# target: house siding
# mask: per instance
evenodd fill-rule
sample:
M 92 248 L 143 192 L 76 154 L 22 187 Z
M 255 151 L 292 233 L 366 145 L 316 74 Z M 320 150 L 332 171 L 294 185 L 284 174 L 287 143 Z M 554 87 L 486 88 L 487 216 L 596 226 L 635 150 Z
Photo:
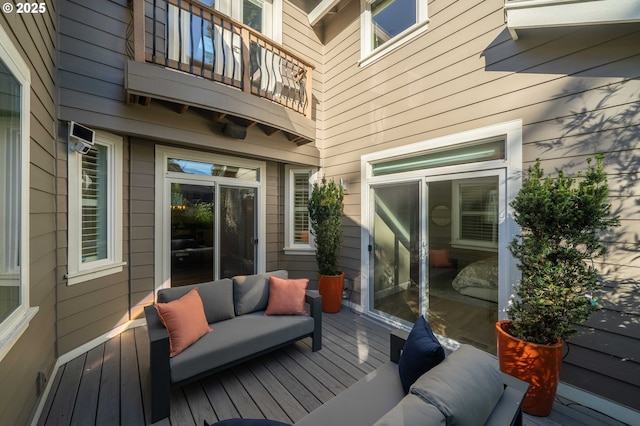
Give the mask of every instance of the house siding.
M 8 42 L 13 44 L 29 67 L 31 77 L 30 100 L 30 188 L 28 188 L 30 200 L 29 224 L 30 228 L 29 243 L 29 304 L 33 307 L 38 307 L 38 311 L 26 330 L 0 362 L 0 382 L 7 385 L 0 388 L 0 417 L 5 424 L 26 424 L 32 415 L 39 396 L 36 381 L 38 372 L 42 372 L 49 378 L 56 360 L 55 297 L 56 266 L 57 262 L 56 244 L 57 206 L 59 201 L 56 186 L 57 160 L 59 156 L 55 142 L 55 66 L 56 12 L 54 2 L 46 1 L 46 13 L 26 15 L 14 13 L 1 13 L 0 25 L 9 36 Z
M 605 168 L 611 187 L 610 200 L 623 225 L 613 233 L 602 237 L 608 244 L 609 254 L 597 264 L 603 273 L 605 288 L 599 297 L 603 308 L 581 328 L 581 333 L 570 341 L 561 376 L 563 381 L 635 409 L 640 409 L 640 400 L 635 397 L 640 389 L 639 347 L 640 329 L 638 285 L 636 279 L 640 271 L 637 241 L 639 204 L 637 178 L 640 150 L 640 83 L 638 77 L 640 30 L 636 24 L 523 32 L 519 41 L 511 40 L 504 22 L 504 2 L 499 0 L 475 2 L 428 2 L 429 21 L 426 32 L 366 67 L 360 67 L 360 11 L 358 2 L 352 2 L 324 26 L 325 48 L 323 106 L 325 128 L 318 133 L 326 175 L 349 181 L 349 192 L 345 199 L 345 243 L 342 254 L 342 265 L 348 276 L 358 277 L 360 272 L 360 157 L 364 154 L 517 119 L 523 120 L 523 164 L 526 169 L 538 157 L 549 172 L 561 167 L 571 175 L 584 168 L 586 158 L 605 151 Z M 360 282 L 356 279 L 354 300 L 359 301 Z
M 129 2 L 122 0 L 90 3 L 64 0 L 59 2 L 59 62 L 58 73 L 59 102 L 58 117 L 62 122 L 73 120 L 93 128 L 124 135 L 125 171 L 123 190 L 124 202 L 123 259 L 128 265 L 122 273 L 69 287 L 62 278 L 66 270 L 58 275 L 58 353 L 63 354 L 128 321 L 143 318 L 143 307 L 153 301 L 155 282 L 154 262 L 155 170 L 155 144 L 185 147 L 208 152 L 247 156 L 268 161 L 267 180 L 277 181 L 278 164 L 282 162 L 319 166 L 319 152 L 313 144 L 298 147 L 281 134 L 268 136 L 256 127 L 249 128 L 245 140 L 229 139 L 221 134 L 221 124 L 213 121 L 210 114 L 191 110 L 180 115 L 177 106 L 155 100 L 148 106 L 126 103 L 124 88 L 127 57 L 127 29 L 132 23 Z M 295 18 L 283 28 L 286 48 L 305 49 L 304 45 L 287 46 L 300 40 L 313 44 L 313 31 L 302 23 L 306 16 L 301 10 L 285 2 L 284 9 L 285 19 Z M 272 270 L 278 267 L 277 245 L 270 241 L 278 236 L 269 233 L 267 245 L 267 264 Z M 62 237 L 58 247 L 61 253 L 66 253 L 66 214 L 58 227 Z M 60 160 L 61 172 L 58 180 L 59 190 L 66 190 L 66 161 Z M 306 57 L 313 61 L 321 58 L 321 46 L 316 36 L 315 46 Z M 278 193 L 272 197 L 269 189 L 267 215 L 272 210 L 278 210 Z M 58 143 L 66 148 L 66 137 L 62 130 Z M 320 81 L 320 74 L 314 72 L 314 84 Z M 66 255 L 60 263 L 60 269 L 65 270 Z M 282 189 L 274 183 L 273 190 Z
M 181 115 L 179 106 L 156 100 L 148 106 L 126 103 L 124 81 L 127 59 L 127 45 L 133 42 L 127 39 L 127 28 L 131 23 L 131 10 L 126 0 L 116 0 L 108 2 L 78 2 L 62 0 L 60 4 L 60 15 L 59 118 L 64 121 L 76 121 L 88 126 L 125 134 L 173 143 L 178 142 L 197 147 L 241 154 L 249 152 L 260 158 L 314 165 L 319 165 L 319 153 L 313 144 L 298 146 L 291 142 L 281 133 L 269 136 L 255 127 L 250 128 L 245 140 L 231 139 L 222 135 L 221 124 L 212 119 L 211 114 L 191 108 Z M 292 31 L 295 26 L 286 26 L 285 31 Z

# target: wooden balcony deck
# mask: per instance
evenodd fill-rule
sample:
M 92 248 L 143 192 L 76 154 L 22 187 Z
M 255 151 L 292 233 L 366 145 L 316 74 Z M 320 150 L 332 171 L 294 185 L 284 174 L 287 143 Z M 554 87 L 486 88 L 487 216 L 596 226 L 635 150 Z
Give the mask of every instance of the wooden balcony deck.
M 202 425 L 204 420 L 211 422 L 232 417 L 267 418 L 293 423 L 351 385 L 387 360 L 390 329 L 344 308 L 340 313 L 323 315 L 323 349 L 313 353 L 308 339 L 195 383 L 173 390 L 170 418 L 157 423 L 165 425 Z M 49 395 L 37 425 L 143 425 L 149 423 L 150 391 L 148 341 L 146 327 L 139 327 L 115 337 L 62 366 L 57 372 Z M 544 418 L 525 416 L 524 425 L 620 425 L 621 423 L 572 402 L 559 398 L 550 417 Z

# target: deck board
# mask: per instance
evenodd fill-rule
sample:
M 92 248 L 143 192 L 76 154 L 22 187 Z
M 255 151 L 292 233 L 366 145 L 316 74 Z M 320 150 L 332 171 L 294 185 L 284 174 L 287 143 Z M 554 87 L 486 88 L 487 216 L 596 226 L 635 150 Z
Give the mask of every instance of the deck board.
M 96 426 L 106 426 L 120 424 L 120 337 L 119 335 L 112 338 L 104 344 L 104 353 L 100 389 L 100 395 L 98 403 L 98 408 L 95 422 Z
M 389 348 L 389 327 L 345 309 L 336 314 L 325 314 L 323 318 L 323 349 L 317 352 L 312 352 L 309 338 L 201 380 L 172 390 L 170 418 L 154 424 L 164 426 L 201 426 L 205 420 L 209 423 L 230 418 L 269 418 L 293 424 L 386 361 Z M 146 425 L 150 416 L 149 342 L 146 327 L 139 327 L 112 338 L 59 368 L 37 425 L 95 424 L 100 425 Z M 524 426 L 554 426 L 570 424 L 593 424 L 620 425 L 619 422 L 562 398 L 558 398 L 551 416 L 544 418 L 525 416 Z
M 86 357 L 77 398 L 75 403 L 71 421 L 71 425 L 83 426 L 82 419 L 96 415 L 100 388 L 100 380 L 102 369 L 104 345 L 99 345 L 88 352 Z
M 130 425 L 144 424 L 145 420 L 145 415 L 142 400 L 142 394 L 140 376 L 136 349 L 136 345 L 144 344 L 141 342 L 136 343 L 134 330 L 127 330 L 121 334 L 121 377 L 120 384 L 121 406 L 121 424 Z
M 72 416 L 81 380 L 85 360 L 87 353 L 77 357 L 65 365 L 65 368 L 55 395 L 51 409 L 46 420 L 45 425 L 49 426 L 60 425 L 67 425 L 71 424 Z

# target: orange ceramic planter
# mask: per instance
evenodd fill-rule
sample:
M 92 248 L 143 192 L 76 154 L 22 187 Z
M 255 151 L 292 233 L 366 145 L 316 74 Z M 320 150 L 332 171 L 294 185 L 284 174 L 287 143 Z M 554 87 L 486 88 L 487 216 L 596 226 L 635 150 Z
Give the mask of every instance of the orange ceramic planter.
M 319 293 L 322 297 L 322 311 L 326 313 L 336 313 L 340 311 L 341 306 L 342 294 L 344 286 L 344 273 L 341 271 L 339 275 L 331 276 L 318 274 L 318 281 Z
M 524 401 L 523 409 L 526 413 L 537 416 L 547 416 L 551 413 L 558 385 L 562 361 L 563 343 L 559 342 L 553 345 L 544 345 L 527 342 L 511 336 L 507 331 L 511 325 L 511 321 L 506 320 L 496 322 L 497 350 L 501 371 L 529 383 L 530 387 Z

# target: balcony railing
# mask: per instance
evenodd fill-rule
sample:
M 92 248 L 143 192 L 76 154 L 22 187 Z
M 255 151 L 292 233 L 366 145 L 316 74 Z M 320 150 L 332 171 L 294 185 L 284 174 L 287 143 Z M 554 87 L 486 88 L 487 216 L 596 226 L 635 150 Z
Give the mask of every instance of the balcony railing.
M 194 0 L 133 0 L 134 26 L 134 60 L 141 62 L 149 62 L 238 88 L 243 91 L 275 102 L 306 116 L 311 117 L 312 81 L 313 66 L 257 31 L 221 13 Z

